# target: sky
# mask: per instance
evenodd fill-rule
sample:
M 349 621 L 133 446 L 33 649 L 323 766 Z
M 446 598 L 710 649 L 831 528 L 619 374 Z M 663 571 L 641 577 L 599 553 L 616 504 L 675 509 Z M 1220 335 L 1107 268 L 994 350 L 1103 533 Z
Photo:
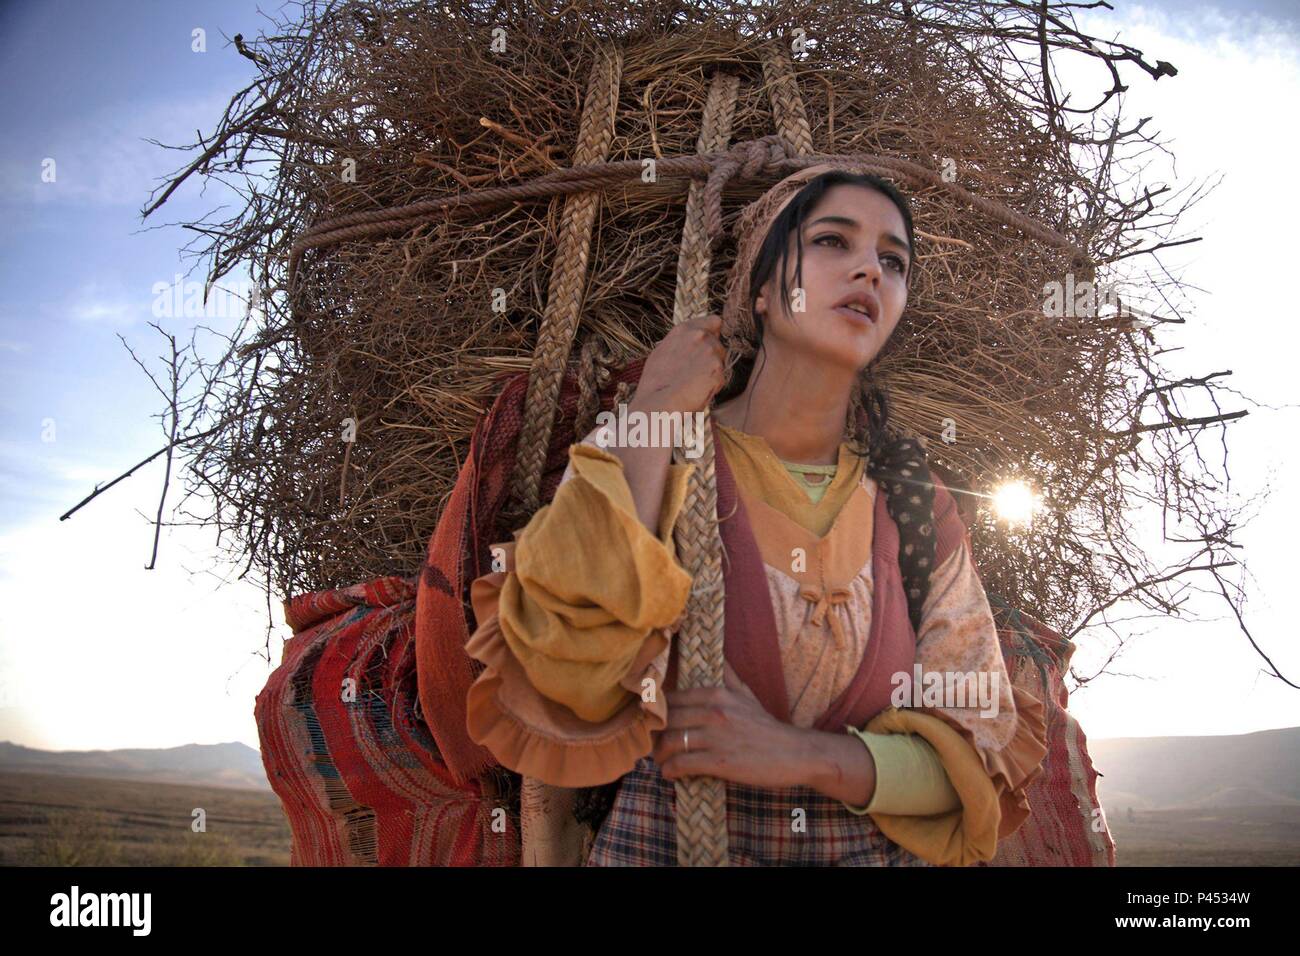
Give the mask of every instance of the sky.
M 0 3 L 0 88 L 23 92 L 0 99 L 0 536 L 0 740 L 54 750 L 170 746 L 238 740 L 257 747 L 252 701 L 266 680 L 267 598 L 216 554 L 212 532 L 190 527 L 164 531 L 157 568 L 147 571 L 163 471 L 159 458 L 64 522 L 58 517 L 88 494 L 163 446 L 160 397 L 121 341 L 157 372 L 163 339 L 149 326 L 156 285 L 202 269 L 180 252 L 192 236 L 175 225 L 228 201 L 219 188 L 189 184 L 146 223 L 140 215 L 150 191 L 187 156 L 149 143 L 183 144 L 212 129 L 230 95 L 254 75 L 226 38 L 254 35 L 268 23 L 249 0 L 100 0 Z M 1300 530 L 1299 469 L 1290 450 L 1300 413 L 1291 392 L 1297 305 L 1285 290 L 1297 244 L 1291 231 L 1300 209 L 1288 168 L 1299 146 L 1290 115 L 1300 97 L 1300 4 L 1285 2 L 1132 4 L 1114 0 L 1115 9 L 1079 17 L 1079 25 L 1175 64 L 1180 75 L 1154 82 L 1132 69 L 1124 115 L 1150 116 L 1177 165 L 1143 172 L 1153 181 L 1220 182 L 1181 225 L 1203 241 L 1162 255 L 1164 265 L 1189 284 L 1186 325 L 1170 336 L 1172 368 L 1198 374 L 1230 367 L 1252 413 L 1228 431 L 1233 491 L 1244 499 L 1267 495 L 1239 537 L 1249 572 L 1246 624 L 1283 673 L 1300 680 L 1300 651 L 1286 597 L 1292 590 L 1290 544 Z M 1204 620 L 1143 619 L 1126 626 L 1129 639 L 1110 671 L 1074 694 L 1070 708 L 1091 738 L 1236 734 L 1300 724 L 1297 693 L 1267 675 L 1221 600 L 1190 602 Z M 1089 674 L 1114 645 L 1110 635 L 1083 633 L 1074 662 Z M 272 662 L 288 633 L 277 601 L 270 609 Z M 194 319 L 158 319 L 166 330 L 187 341 Z M 206 52 L 192 50 L 194 29 L 206 30 Z M 204 320 L 220 330 L 234 319 L 220 314 Z M 42 179 L 53 159 L 54 182 Z

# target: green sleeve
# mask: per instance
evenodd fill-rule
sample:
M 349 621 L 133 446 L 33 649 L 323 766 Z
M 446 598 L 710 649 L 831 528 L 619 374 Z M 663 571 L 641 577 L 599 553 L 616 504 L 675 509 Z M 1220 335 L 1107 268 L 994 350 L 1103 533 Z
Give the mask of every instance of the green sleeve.
M 941 760 L 931 744 L 919 735 L 910 733 L 888 734 L 872 733 L 848 726 L 847 730 L 857 736 L 869 750 L 876 767 L 876 786 L 871 801 L 864 807 L 856 807 L 842 801 L 847 810 L 859 815 L 876 812 L 897 815 L 925 816 L 948 812 L 960 808 L 962 804 L 946 773 Z

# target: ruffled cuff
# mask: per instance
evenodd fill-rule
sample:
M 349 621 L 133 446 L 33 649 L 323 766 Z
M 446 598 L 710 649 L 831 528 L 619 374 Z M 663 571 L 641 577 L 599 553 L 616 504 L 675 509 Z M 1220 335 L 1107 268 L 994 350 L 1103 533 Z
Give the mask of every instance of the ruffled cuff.
M 997 790 L 1000 814 L 998 829 L 999 841 L 1019 828 L 1032 812 L 1026 791 L 1043 771 L 1043 763 L 1047 750 L 1046 710 L 1042 701 L 1024 688 L 1012 684 L 1011 688 L 1017 718 L 1012 739 L 1002 748 L 990 749 L 977 746 L 972 731 L 941 710 L 923 707 L 923 712 L 937 717 L 959 732 L 981 759 L 982 766 Z
M 876 716 L 865 729 L 873 733 L 918 733 L 934 747 L 963 806 L 957 810 L 925 817 L 871 813 L 872 819 L 889 839 L 931 863 L 940 866 L 965 866 L 993 859 L 999 841 L 1019 827 L 1031 812 L 1025 790 L 1041 774 L 1046 748 L 1046 723 L 1043 703 L 1023 689 L 1012 686 L 1018 716 L 1014 738 L 1003 748 L 989 752 L 974 745 L 972 732 L 938 709 L 889 709 Z
M 992 858 L 997 846 L 998 798 L 993 782 L 984 772 L 978 755 L 959 733 L 942 720 L 915 710 L 891 708 L 879 714 L 868 723 L 867 730 L 873 733 L 916 733 L 928 740 L 938 753 L 953 786 L 963 802 L 960 809 L 931 816 L 918 816 L 871 813 L 872 820 L 889 839 L 933 865 L 942 866 L 965 866 Z
M 485 574 L 471 583 L 471 601 L 478 626 L 466 645 L 466 652 L 485 667 L 467 693 L 467 731 L 472 739 L 488 748 L 505 767 L 553 786 L 570 788 L 594 786 L 612 782 L 631 770 L 638 760 L 652 751 L 652 735 L 666 727 L 667 706 L 662 689 L 668 665 L 670 630 L 664 627 L 650 632 L 618 684 L 633 696 L 609 718 L 597 723 L 581 720 L 571 709 L 538 693 L 499 630 L 498 599 L 512 562 L 514 543 L 506 543 L 507 570 Z

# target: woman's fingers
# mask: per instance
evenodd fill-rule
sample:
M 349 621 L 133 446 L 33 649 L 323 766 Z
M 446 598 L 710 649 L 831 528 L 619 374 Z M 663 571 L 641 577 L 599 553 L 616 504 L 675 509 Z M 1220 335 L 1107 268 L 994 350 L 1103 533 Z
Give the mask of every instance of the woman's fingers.
M 688 776 L 723 776 L 727 769 L 728 763 L 725 757 L 717 753 L 705 751 L 696 752 L 693 745 L 690 753 L 679 753 L 664 762 L 660 762 L 660 770 L 665 779 L 672 780 Z
M 652 754 L 655 761 L 662 766 L 667 761 L 680 754 L 697 753 L 709 749 L 714 739 L 711 728 L 703 724 L 666 728 L 661 734 Z

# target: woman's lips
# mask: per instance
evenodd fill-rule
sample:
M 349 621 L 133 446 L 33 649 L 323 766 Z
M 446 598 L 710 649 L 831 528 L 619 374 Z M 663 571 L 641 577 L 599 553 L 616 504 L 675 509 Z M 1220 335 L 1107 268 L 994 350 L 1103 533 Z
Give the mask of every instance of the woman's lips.
M 874 324 L 870 317 L 864 313 L 858 312 L 853 309 L 846 306 L 836 306 L 835 311 L 856 322 L 868 325 Z

